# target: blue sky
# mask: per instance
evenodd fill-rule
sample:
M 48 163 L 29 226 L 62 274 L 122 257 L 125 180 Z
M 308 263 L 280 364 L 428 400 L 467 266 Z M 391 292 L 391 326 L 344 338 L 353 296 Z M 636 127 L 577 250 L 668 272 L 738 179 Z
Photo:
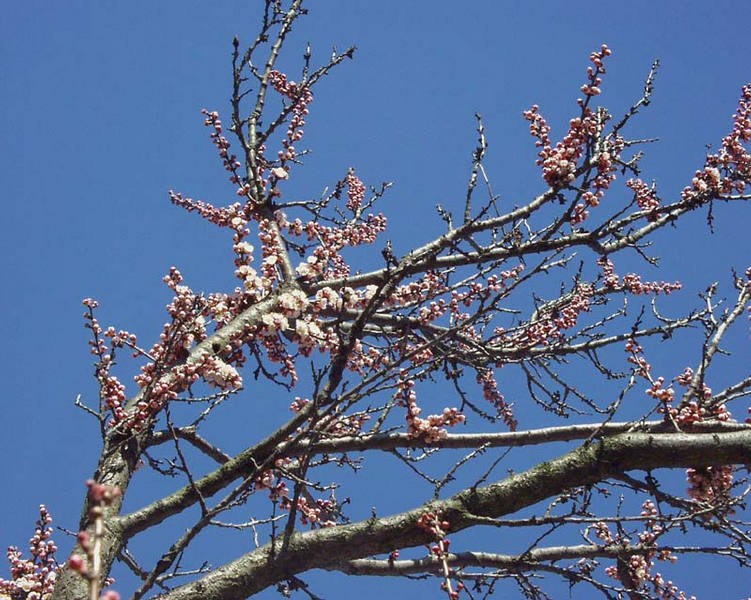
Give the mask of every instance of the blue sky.
M 3 105 L 0 181 L 3 206 L 0 241 L 4 317 L 0 322 L 0 359 L 4 376 L 4 417 L 0 423 L 3 493 L 0 499 L 0 544 L 26 544 L 39 502 L 46 503 L 61 526 L 76 528 L 84 480 L 92 474 L 98 445 L 95 425 L 72 406 L 77 393 L 93 402 L 96 394 L 80 299 L 90 295 L 101 301 L 100 321 L 136 332 L 149 344 L 164 322 L 165 287 L 159 282 L 172 264 L 178 266 L 194 289 L 210 291 L 231 282 L 230 237 L 169 204 L 167 189 L 221 204 L 235 201 L 202 122 L 200 108 L 226 110 L 230 87 L 229 55 L 234 34 L 247 42 L 254 36 L 257 13 L 253 2 L 26 2 L 7 3 L 0 17 L 0 95 Z M 645 180 L 656 179 L 665 198 L 677 193 L 702 163 L 707 144 L 715 145 L 728 132 L 740 87 L 751 80 L 748 28 L 751 6 L 744 2 L 515 3 L 480 0 L 463 9 L 459 2 L 325 0 L 311 5 L 311 14 L 298 24 L 281 65 L 294 65 L 308 39 L 321 62 L 332 47 L 358 46 L 355 61 L 344 65 L 317 89 L 305 140 L 314 153 L 296 176 L 292 193 L 312 198 L 354 166 L 367 184 L 396 183 L 381 207 L 391 222 L 390 234 L 398 253 L 441 230 L 434 204 L 453 205 L 463 194 L 475 138 L 473 113 L 483 114 L 490 146 L 487 164 L 495 189 L 509 205 L 522 202 L 542 189 L 533 142 L 520 112 L 536 102 L 549 119 L 555 140 L 573 113 L 590 52 L 605 42 L 613 49 L 601 101 L 619 115 L 638 97 L 653 58 L 662 60 L 653 103 L 630 130 L 633 137 L 659 137 L 643 161 Z M 682 280 L 686 303 L 713 281 L 729 282 L 731 266 L 743 271 L 749 264 L 748 207 L 718 206 L 714 236 L 705 231 L 705 214 L 695 215 L 660 238 L 653 253 L 663 256 L 660 273 L 641 265 L 646 278 Z M 719 597 L 708 580 L 678 566 L 675 579 L 699 597 Z M 740 598 L 746 588 L 730 568 L 723 597 Z M 748 351 L 747 327 L 731 338 L 737 361 Z M 695 358 L 662 357 L 668 374 Z M 729 378 L 742 370 L 729 360 L 722 375 Z M 249 438 L 262 434 L 251 421 Z

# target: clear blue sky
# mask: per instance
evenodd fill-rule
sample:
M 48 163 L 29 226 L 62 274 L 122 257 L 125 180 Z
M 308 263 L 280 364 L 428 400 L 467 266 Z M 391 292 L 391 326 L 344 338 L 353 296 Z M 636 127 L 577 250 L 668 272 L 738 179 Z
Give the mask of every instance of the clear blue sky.
M 98 445 L 95 425 L 72 406 L 77 393 L 93 403 L 96 395 L 80 300 L 89 295 L 101 301 L 101 322 L 134 331 L 149 345 L 164 321 L 165 287 L 159 282 L 172 264 L 178 266 L 194 289 L 210 291 L 231 281 L 229 238 L 169 204 L 166 191 L 171 188 L 218 204 L 235 201 L 201 121 L 200 108 L 226 110 L 229 95 L 231 39 L 236 33 L 246 42 L 255 34 L 258 2 L 7 2 L 0 16 L 0 96 L 3 106 L 0 158 L 2 301 L 0 360 L 4 381 L 0 444 L 3 492 L 0 496 L 0 545 L 26 545 L 40 501 L 47 504 L 59 525 L 75 529 L 86 478 L 92 474 Z M 707 144 L 715 145 L 728 130 L 740 87 L 751 80 L 749 28 L 751 5 L 745 2 L 495 2 L 447 2 L 330 0 L 311 4 L 311 14 L 298 24 L 282 64 L 293 64 L 308 39 L 321 61 L 332 46 L 358 45 L 356 60 L 341 67 L 316 92 L 305 142 L 315 153 L 296 177 L 294 193 L 314 197 L 354 165 L 366 183 L 396 182 L 382 209 L 391 218 L 390 236 L 399 252 L 437 232 L 442 224 L 432 211 L 437 202 L 449 207 L 462 197 L 475 138 L 473 113 L 482 112 L 491 146 L 487 163 L 495 188 L 509 204 L 521 203 L 542 189 L 533 144 L 520 112 L 536 102 L 550 119 L 556 140 L 573 110 L 590 51 L 607 42 L 613 50 L 601 100 L 619 115 L 641 92 L 643 80 L 654 57 L 662 61 L 653 104 L 630 132 L 636 137 L 659 137 L 644 159 L 645 179 L 656 178 L 665 197 L 678 192 L 702 162 Z M 718 207 L 715 236 L 708 236 L 700 214 L 665 235 L 657 246 L 664 272 L 641 270 L 650 278 L 684 281 L 686 302 L 713 280 L 729 281 L 731 266 L 741 270 L 749 265 L 748 207 Z M 677 566 L 674 579 L 701 598 L 720 598 L 707 576 Z M 749 588 L 729 568 L 723 598 L 740 598 Z M 434 598 L 438 587 L 394 587 L 397 598 L 413 590 Z M 696 357 L 664 359 L 667 377 Z M 748 357 L 746 328 L 733 339 L 734 349 Z M 324 585 L 316 591 L 329 598 L 343 597 L 344 591 Z M 726 377 L 743 371 L 728 361 Z M 261 435 L 250 422 L 248 438 Z

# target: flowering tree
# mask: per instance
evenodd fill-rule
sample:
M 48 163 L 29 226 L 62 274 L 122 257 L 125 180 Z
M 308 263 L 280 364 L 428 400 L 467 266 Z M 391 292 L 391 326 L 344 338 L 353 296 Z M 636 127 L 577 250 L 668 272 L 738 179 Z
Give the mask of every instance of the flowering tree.
M 679 282 L 653 281 L 616 270 L 619 256 L 635 254 L 652 263 L 646 243 L 663 228 L 695 210 L 747 200 L 751 173 L 751 84 L 744 88 L 729 132 L 677 198 L 664 198 L 640 177 L 641 141 L 628 138 L 628 124 L 650 101 L 656 64 L 648 76 L 642 97 L 620 119 L 596 103 L 610 50 L 606 45 L 593 52 L 569 126 L 557 142 L 539 106 L 523 112 L 539 154 L 540 180 L 530 182 L 531 196 L 511 210 L 501 210 L 484 167 L 487 143 L 481 118 L 465 196 L 457 206 L 436 208 L 446 232 L 399 257 L 384 237 L 388 219 L 375 208 L 389 185 L 368 189 L 351 167 L 329 192 L 314 200 L 287 198 L 283 192 L 305 157 L 300 147 L 316 87 L 333 68 L 353 56 L 354 49 L 335 53 L 320 67 L 306 48 L 297 80 L 277 70 L 277 60 L 294 22 L 304 13 L 301 0 L 267 2 L 259 35 L 247 48 L 233 41 L 231 113 L 226 128 L 217 112 L 204 110 L 204 122 L 238 198 L 220 207 L 171 191 L 172 202 L 231 234 L 236 286 L 231 292 L 195 293 L 175 267 L 163 279 L 172 292 L 168 321 L 151 347 L 142 346 L 133 333 L 99 325 L 96 300 L 84 300 L 100 396 L 98 406 L 79 405 L 99 422 L 103 449 L 89 487 L 75 549 L 62 567 L 55 558 L 48 511 L 42 507 L 29 558 L 10 549 L 11 579 L 0 581 L 0 598 L 97 598 L 115 560 L 123 561 L 139 579 L 132 598 L 160 596 L 166 600 L 245 598 L 275 585 L 284 596 L 298 589 L 315 598 L 302 577 L 311 568 L 396 577 L 426 575 L 437 580 L 435 592 L 454 598 L 483 596 L 510 581 L 527 598 L 544 598 L 550 580 L 592 587 L 608 598 L 685 598 L 660 570 L 685 554 L 724 555 L 748 567 L 750 532 L 744 502 L 749 489 L 742 472 L 751 454 L 751 428 L 733 418 L 727 405 L 751 394 L 751 374 L 719 391 L 711 389 L 712 367 L 728 330 L 751 305 L 751 268 L 733 277 L 733 298 L 721 301 L 715 286 L 704 292 L 702 305 L 685 315 L 666 317 L 656 300 L 681 288 Z M 423 505 L 384 515 L 377 508 L 364 520 L 352 519 L 357 490 L 321 483 L 342 469 L 365 470 L 386 451 L 435 492 Z M 252 402 L 254 378 L 272 381 L 291 418 L 236 452 L 227 451 L 230 441 L 206 437 L 202 430 L 227 402 Z M 654 370 L 641 344 L 651 337 L 669 345 L 680 329 L 701 329 L 704 337 L 680 374 Z M 142 466 L 181 479 L 167 495 L 129 511 L 122 506 Z M 197 538 L 230 527 L 254 543 L 225 565 L 213 566 Z M 462 531 L 489 529 L 526 532 L 526 542 L 480 552 Z M 489 448 L 537 447 L 546 460 L 511 473 L 506 451 L 488 463 Z M 153 557 L 129 552 L 130 541 L 154 530 L 165 541 Z M 116 369 L 116 357 L 140 360 L 132 392 Z M 527 393 L 511 400 L 503 395 L 500 371 L 524 381 Z M 548 420 L 520 428 L 519 410 L 524 403 L 539 407 Z M 688 477 L 688 490 L 665 470 L 679 470 Z M 167 527 L 172 518 L 188 524 L 179 534 Z M 695 545 L 690 534 L 699 531 L 713 541 Z

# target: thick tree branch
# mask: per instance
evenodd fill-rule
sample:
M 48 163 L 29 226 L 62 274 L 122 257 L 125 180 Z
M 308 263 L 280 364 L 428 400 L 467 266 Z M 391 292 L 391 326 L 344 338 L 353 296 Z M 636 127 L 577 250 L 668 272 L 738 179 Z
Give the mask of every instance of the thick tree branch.
M 472 526 L 476 517 L 497 517 L 515 512 L 561 492 L 569 487 L 591 484 L 632 469 L 647 469 L 709 466 L 719 464 L 744 464 L 751 460 L 751 431 L 707 434 L 655 434 L 633 433 L 619 435 L 590 444 L 524 472 L 484 487 L 466 490 L 446 500 L 431 502 L 421 507 L 385 518 L 374 518 L 358 523 L 294 534 L 284 554 L 273 554 L 269 544 L 217 569 L 200 580 L 180 587 L 159 597 L 165 600 L 197 600 L 209 597 L 213 600 L 227 600 L 247 597 L 289 576 L 314 568 L 322 568 L 330 564 L 332 555 L 343 561 L 388 552 L 393 549 L 421 545 L 431 541 L 430 536 L 416 525 L 418 518 L 427 511 L 436 512 L 451 524 L 450 531 L 457 531 Z

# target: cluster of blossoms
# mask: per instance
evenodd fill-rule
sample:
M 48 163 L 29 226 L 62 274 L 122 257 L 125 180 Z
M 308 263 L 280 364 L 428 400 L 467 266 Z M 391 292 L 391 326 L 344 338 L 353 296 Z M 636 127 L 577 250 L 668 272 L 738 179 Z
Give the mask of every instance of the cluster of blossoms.
M 606 574 L 610 577 L 635 588 L 639 591 L 646 591 L 651 584 L 654 599 L 659 600 L 697 600 L 693 596 L 689 598 L 670 581 L 665 579 L 659 572 L 654 572 L 655 560 L 676 563 L 677 557 L 669 551 L 648 550 L 639 554 L 634 554 L 625 559 L 622 568 L 614 565 L 606 568 Z M 648 548 L 655 545 L 657 538 L 665 531 L 657 520 L 658 512 L 652 500 L 647 499 L 642 505 L 641 516 L 646 518 L 644 530 L 637 534 L 638 544 Z M 630 543 L 629 539 L 624 539 L 621 534 L 613 534 L 606 522 L 599 521 L 592 528 L 595 536 L 606 546 L 611 547 L 625 545 Z
M 736 192 L 742 195 L 751 181 L 751 155 L 744 145 L 751 141 L 751 84 L 747 84 L 742 90 L 738 108 L 733 117 L 734 123 L 733 130 L 723 139 L 719 152 L 707 156 L 704 168 L 696 172 L 691 185 L 684 188 L 681 194 L 683 200 L 689 202 L 700 202 L 707 199 Z
M 595 157 L 596 174 L 588 184 L 588 189 L 584 190 L 581 197 L 582 202 L 576 205 L 570 218 L 571 225 L 576 226 L 584 222 L 588 216 L 587 208 L 598 206 L 606 191 L 615 179 L 620 160 L 620 155 L 625 146 L 625 140 L 619 136 L 613 138 L 609 136 L 602 141 Z M 604 43 L 599 50 L 590 54 L 590 59 L 594 66 L 587 67 L 588 82 L 580 88 L 586 99 L 578 99 L 578 103 L 582 108 L 585 117 L 594 121 L 595 125 L 595 136 L 598 129 L 601 131 L 609 116 L 605 110 L 601 108 L 594 115 L 587 106 L 591 98 L 600 94 L 601 75 L 606 73 L 603 60 L 613 52 Z
M 304 525 L 310 525 L 313 529 L 316 525 L 320 527 L 331 527 L 337 524 L 334 520 L 323 518 L 323 515 L 331 515 L 338 507 L 335 501 L 331 499 L 327 500 L 318 499 L 315 506 L 309 504 L 305 496 L 299 496 L 297 503 L 297 509 L 300 514 L 301 523 Z
M 361 289 L 355 289 L 349 286 L 345 286 L 337 290 L 327 286 L 319 289 L 316 293 L 312 306 L 314 313 L 318 314 L 337 315 L 343 310 L 362 310 L 375 295 L 377 291 L 377 286 L 373 285 L 369 285 Z
M 465 422 L 465 416 L 455 408 L 445 408 L 440 415 L 431 415 L 424 419 L 419 417 L 422 410 L 417 404 L 417 397 L 414 380 L 409 378 L 406 370 L 402 370 L 400 374 L 399 391 L 399 404 L 407 407 L 406 421 L 407 425 L 407 436 L 411 439 L 417 439 L 428 444 L 436 442 L 447 437 L 445 426 L 454 426 Z
M 353 168 L 350 168 L 345 180 L 348 190 L 347 208 L 356 214 L 358 210 L 361 207 L 365 197 L 365 187 L 362 181 L 356 176 Z
M 205 116 L 204 125 L 207 127 L 211 127 L 213 130 L 210 136 L 219 153 L 223 161 L 224 166 L 227 171 L 233 172 L 241 167 L 241 163 L 237 161 L 236 155 L 229 153 L 230 143 L 223 134 L 222 123 L 219 117 L 219 113 L 215 111 L 209 111 L 206 109 L 202 109 L 201 113 Z
M 581 194 L 581 201 L 574 208 L 569 220 L 572 226 L 577 226 L 584 222 L 589 215 L 588 208 L 598 206 L 606 191 L 617 178 L 616 173 L 619 166 L 620 154 L 625 146 L 625 142 L 620 136 L 612 140 L 608 138 L 603 141 L 601 150 L 596 157 L 596 173 L 594 177 L 589 183 L 589 188 Z M 604 111 L 600 111 L 600 126 L 608 119 Z
M 292 114 L 286 134 L 282 142 L 282 148 L 278 152 L 278 166 L 272 168 L 272 164 L 263 156 L 266 149 L 263 144 L 255 156 L 255 163 L 253 167 L 255 181 L 263 191 L 271 184 L 270 196 L 281 195 L 275 184 L 289 177 L 289 163 L 297 158 L 297 152 L 293 144 L 302 139 L 304 133 L 305 117 L 309 112 L 307 107 L 313 99 L 312 93 L 309 88 L 287 80 L 287 76 L 277 71 L 270 71 L 269 82 L 276 91 L 292 101 L 288 109 Z M 226 170 L 230 172 L 230 181 L 238 185 L 237 195 L 246 198 L 250 206 L 256 203 L 254 184 L 239 174 L 238 169 L 242 166 L 235 155 L 229 153 L 230 143 L 223 134 L 222 123 L 217 112 L 203 109 L 202 113 L 205 117 L 204 124 L 214 130 L 210 135 Z M 191 210 L 216 211 L 209 205 L 183 198 L 178 194 L 170 193 L 174 202 Z
M 117 394 L 108 399 L 108 404 L 117 404 L 113 409 L 113 424 L 126 423 L 129 428 L 138 429 L 168 402 L 177 398 L 179 394 L 201 378 L 208 383 L 223 390 L 239 389 L 242 385 L 242 380 L 235 367 L 217 356 L 205 351 L 187 360 L 191 349 L 207 338 L 206 317 L 211 311 L 211 305 L 204 299 L 196 295 L 186 286 L 182 285 L 182 275 L 174 266 L 164 280 L 174 293 L 173 299 L 166 307 L 172 321 L 165 324 L 159 340 L 145 355 L 149 360 L 134 379 L 141 391 L 135 414 L 127 415 L 122 407 L 125 389 L 120 386 L 113 390 Z M 225 355 L 232 353 L 233 347 L 222 348 Z M 163 377 L 168 372 L 171 377 Z
M 293 144 L 302 139 L 304 134 L 305 118 L 309 113 L 308 105 L 313 101 L 313 94 L 307 86 L 300 85 L 293 81 L 288 81 L 286 75 L 278 71 L 274 70 L 269 73 L 269 81 L 277 92 L 291 101 L 290 109 L 292 114 L 285 137 L 282 141 L 283 149 L 279 150 L 278 156 L 282 169 L 287 169 L 287 163 L 294 160 L 297 155 Z
M 340 343 L 339 337 L 332 326 L 325 323 L 324 317 L 339 317 L 342 310 L 361 310 L 375 294 L 376 286 L 367 286 L 363 289 L 357 290 L 346 286 L 338 290 L 327 287 L 322 288 L 317 291 L 314 298 L 310 299 L 300 289 L 279 293 L 279 308 L 262 315 L 258 326 L 246 335 L 250 343 L 259 343 L 265 347 L 269 360 L 283 365 L 279 372 L 284 376 L 289 376 L 293 384 L 297 379 L 293 355 L 287 351 L 284 339 L 294 342 L 300 355 L 309 357 L 314 350 L 334 353 L 338 350 Z M 386 357 L 380 352 L 372 348 L 366 350 L 361 341 L 357 341 L 348 357 L 347 368 L 352 371 L 360 373 L 383 366 Z
M 461 592 L 465 587 L 463 583 L 459 582 L 456 585 L 456 589 L 453 589 L 451 578 L 452 572 L 448 564 L 448 556 L 450 541 L 446 538 L 450 526 L 450 522 L 446 520 L 442 520 L 438 514 L 431 512 L 427 512 L 420 516 L 416 524 L 418 528 L 427 532 L 436 541 L 429 547 L 432 554 L 441 561 L 443 572 L 443 580 L 440 588 L 445 592 L 450 600 L 457 600 Z M 392 561 L 398 557 L 398 549 L 390 554 L 389 560 Z
M 258 221 L 259 232 L 258 237 L 262 244 L 261 278 L 261 286 L 263 291 L 267 292 L 271 291 L 272 284 L 279 279 L 279 269 L 283 263 L 284 257 L 281 241 L 275 225 L 270 219 L 263 218 Z
M 175 294 L 166 308 L 172 320 L 165 325 L 159 339 L 148 352 L 136 347 L 136 337 L 126 331 L 117 331 L 111 327 L 103 331 L 93 313 L 99 303 L 87 297 L 83 302 L 89 311 L 85 314 L 86 327 L 92 330 L 91 352 L 97 356 L 96 375 L 100 382 L 100 392 L 104 405 L 112 414 L 111 426 L 137 431 L 169 402 L 200 379 L 223 390 L 240 389 L 242 380 L 234 365 L 241 365 L 245 358 L 231 345 L 222 349 L 225 360 L 207 350 L 190 358 L 190 350 L 207 338 L 206 317 L 225 300 L 216 294 L 208 301 L 192 292 L 187 286 L 181 285 L 182 275 L 174 266 L 164 280 Z M 134 348 L 134 357 L 144 356 L 148 359 L 134 379 L 140 390 L 134 411 L 125 411 L 126 390 L 124 385 L 109 371 L 113 364 L 115 349 L 124 345 Z M 111 339 L 108 347 L 105 338 Z
M 626 186 L 633 190 L 636 202 L 640 209 L 647 214 L 647 220 L 650 222 L 656 221 L 661 215 L 657 210 L 660 203 L 654 183 L 650 186 L 639 178 L 631 178 L 626 181 Z
M 242 289 L 236 289 L 235 297 L 243 299 L 240 306 L 244 307 L 255 302 L 271 293 L 275 283 L 279 278 L 279 268 L 282 264 L 284 255 L 276 228 L 270 219 L 258 219 L 258 236 L 262 246 L 262 258 L 260 275 L 253 266 L 255 247 L 244 239 L 249 233 L 246 219 L 236 217 L 231 225 L 235 231 L 233 238 L 234 243 L 233 248 L 235 255 L 234 264 L 236 268 L 234 273 L 236 278 L 242 283 Z
M 709 402 L 712 396 L 712 389 L 702 382 L 701 391 L 697 391 L 685 402 L 678 408 L 673 410 L 673 415 L 677 422 L 689 424 L 710 419 L 712 420 L 727 421 L 732 420 L 732 414 L 727 408 L 725 404 L 712 404 Z M 683 373 L 675 378 L 675 381 L 684 388 L 689 388 L 693 380 L 694 372 L 690 367 L 686 367 Z
M 269 498 L 274 502 L 279 501 L 282 508 L 289 508 L 291 502 L 289 498 L 289 490 L 285 481 L 275 476 L 272 470 L 266 470 L 257 477 L 254 482 L 254 486 L 255 490 L 260 490 L 269 489 Z
M 571 185 L 581 173 L 586 173 L 580 188 L 580 200 L 571 210 L 569 221 L 574 227 L 582 224 L 589 216 L 589 209 L 599 205 L 606 191 L 616 179 L 618 169 L 621 164 L 621 154 L 626 144 L 624 139 L 615 134 L 602 137 L 603 127 L 610 117 L 605 109 L 592 110 L 589 106 L 590 99 L 601 93 L 601 75 L 605 73 L 604 59 L 612 53 L 606 45 L 602 45 L 600 50 L 592 53 L 589 58 L 594 65 L 587 67 L 588 81 L 580 88 L 585 97 L 577 100 L 582 114 L 570 120 L 568 132 L 562 140 L 553 146 L 549 136 L 550 128 L 545 118 L 540 114 L 538 104 L 523 113 L 524 118 L 530 122 L 530 134 L 537 139 L 535 143 L 539 149 L 537 164 L 542 167 L 542 175 L 547 184 L 556 189 Z M 654 208 L 645 191 L 639 188 L 636 198 L 643 210 Z M 588 149 L 592 149 L 593 154 L 589 163 L 580 167 L 580 161 Z
M 651 378 L 649 374 L 652 368 L 651 364 L 646 359 L 643 355 L 643 349 L 632 337 L 626 341 L 624 350 L 629 355 L 627 361 L 634 365 L 636 374 L 641 377 L 648 380 Z M 659 396 L 653 394 L 656 392 L 652 391 L 653 398 Z M 672 399 L 672 395 L 669 397 Z
M 649 382 L 650 386 L 646 391 L 647 395 L 659 401 L 661 405 L 657 410 L 679 425 L 687 425 L 708 420 L 728 421 L 732 419 L 732 415 L 724 404 L 711 405 L 709 402 L 712 396 L 712 390 L 706 384 L 702 383 L 702 389 L 697 398 L 692 397 L 688 401 L 684 401 L 680 407 L 672 406 L 675 396 L 675 390 L 672 382 L 666 387 L 664 377 L 653 378 L 650 374 L 652 367 L 643 355 L 643 348 L 630 338 L 625 345 L 625 352 L 629 355 L 627 361 L 636 366 L 636 374 Z M 689 366 L 672 381 L 685 388 L 689 388 L 692 384 L 694 373 Z
M 615 271 L 614 264 L 605 256 L 598 258 L 597 263 L 602 269 L 604 277 L 604 284 L 607 289 L 622 291 L 626 291 L 635 295 L 658 294 L 662 293 L 668 295 L 674 291 L 680 290 L 682 286 L 680 282 L 643 282 L 638 274 L 629 273 L 621 278 Z
M 661 405 L 657 410 L 660 414 L 664 414 L 678 425 L 689 425 L 707 420 L 713 420 L 726 422 L 732 420 L 732 414 L 723 403 L 711 405 L 712 389 L 702 382 L 702 388 L 697 397 L 693 397 L 696 393 L 678 407 L 672 406 L 675 396 L 675 390 L 672 382 L 666 387 L 664 377 L 653 378 L 650 374 L 651 366 L 643 355 L 643 348 L 631 339 L 626 342 L 625 351 L 629 356 L 627 360 L 636 367 L 636 374 L 649 382 L 650 386 L 646 391 L 647 395 L 659 401 Z M 683 387 L 688 389 L 692 384 L 694 373 L 690 367 L 686 367 L 683 373 L 677 376 L 673 381 Z
M 310 255 L 296 267 L 297 274 L 308 280 L 313 280 L 319 277 L 334 278 L 347 277 L 350 272 L 349 266 L 340 254 L 341 250 L 348 246 L 352 247 L 370 244 L 374 243 L 378 235 L 386 229 L 387 219 L 381 214 L 368 214 L 364 221 L 357 223 L 349 223 L 341 227 L 334 227 L 326 226 L 314 221 L 304 224 L 298 219 L 290 223 L 282 211 L 277 211 L 276 216 L 279 227 L 286 230 L 293 235 L 301 235 L 304 231 L 309 242 L 317 240 L 318 244 Z
M 601 74 L 605 73 L 602 61 L 612 53 L 604 44 L 600 51 L 592 53 L 590 58 L 594 66 L 588 67 L 588 82 L 580 88 L 586 99 L 578 99 L 582 114 L 569 122 L 569 130 L 564 138 L 553 147 L 550 137 L 550 127 L 536 105 L 522 114 L 530 124 L 530 134 L 537 139 L 535 143 L 539 149 L 537 164 L 542 167 L 542 178 L 553 188 L 561 188 L 572 184 L 576 179 L 580 161 L 589 146 L 596 147 L 591 166 L 596 167 L 595 175 L 590 182 L 588 174 L 581 190 L 581 201 L 575 205 L 569 218 L 573 227 L 582 224 L 588 216 L 588 208 L 595 207 L 600 203 L 605 191 L 616 178 L 616 171 L 620 163 L 620 154 L 625 146 L 623 138 L 607 136 L 597 145 L 597 137 L 608 117 L 604 110 L 594 111 L 587 106 L 591 98 L 600 94 Z M 738 109 L 734 115 L 733 131 L 723 139 L 719 152 L 707 156 L 704 167 L 696 172 L 690 185 L 682 191 L 682 200 L 692 203 L 699 203 L 711 198 L 744 193 L 751 180 L 751 155 L 744 145 L 751 141 L 751 84 L 743 87 Z M 649 186 L 637 177 L 627 181 L 626 185 L 634 191 L 636 201 L 641 210 L 647 213 L 647 221 L 654 221 L 661 216 L 657 209 L 659 203 L 654 186 Z
M 646 392 L 647 395 L 657 400 L 663 405 L 658 410 L 662 413 L 666 412 L 666 406 L 671 404 L 674 398 L 675 392 L 672 386 L 664 387 L 665 377 L 659 377 L 651 382 L 651 387 Z
M 559 188 L 572 183 L 576 178 L 577 165 L 585 150 L 588 142 L 597 135 L 598 125 L 596 116 L 588 107 L 585 102 L 580 102 L 582 109 L 582 115 L 569 121 L 569 130 L 563 140 L 552 146 L 549 136 L 550 128 L 546 120 L 539 112 L 539 106 L 535 105 L 523 113 L 524 118 L 530 122 L 530 134 L 537 139 L 535 145 L 540 148 L 538 163 L 542 168 L 544 180 L 553 188 Z M 587 97 L 595 96 L 600 93 L 599 85 L 601 81 L 599 75 L 605 72 L 602 63 L 603 58 L 612 53 L 604 44 L 599 52 L 592 53 L 591 59 L 595 66 L 588 69 L 589 81 L 581 88 Z M 604 165 L 604 171 L 610 172 L 610 165 Z M 605 161 L 609 162 L 610 156 Z
M 553 188 L 559 188 L 573 183 L 576 178 L 577 163 L 583 154 L 588 140 L 597 133 L 597 123 L 591 114 L 571 119 L 569 123 L 569 130 L 564 139 L 552 147 L 548 136 L 550 129 L 544 117 L 540 114 L 538 105 L 533 105 L 531 109 L 524 112 L 524 118 L 531 122 L 530 131 L 533 136 L 538 138 L 535 146 L 541 147 L 537 164 L 541 166 L 544 180 Z M 589 113 L 588 109 L 584 112 Z
M 579 316 L 582 312 L 589 312 L 594 289 L 589 283 L 579 283 L 571 294 L 566 297 L 560 306 L 547 310 L 527 328 L 515 337 L 515 341 L 527 347 L 539 345 L 548 346 L 560 341 L 564 336 L 565 330 L 574 328 L 577 324 Z
M 52 529 L 49 525 L 53 521 L 44 504 L 39 506 L 40 517 L 36 522 L 35 532 L 29 543 L 31 558 L 27 559 L 22 558 L 22 553 L 15 547 L 8 547 L 7 556 L 10 565 L 11 580 L 0 578 L 0 600 L 46 600 L 50 598 L 59 572 L 60 567 L 55 558 L 56 546 L 51 539 Z
M 170 200 L 173 204 L 182 208 L 189 212 L 196 212 L 203 218 L 211 223 L 221 227 L 230 227 L 236 219 L 242 218 L 243 211 L 241 203 L 235 203 L 227 207 L 217 207 L 210 203 L 185 197 L 180 193 L 170 189 L 168 193 Z
M 287 317 L 293 318 L 298 317 L 305 311 L 309 304 L 309 302 L 306 294 L 300 290 L 295 290 L 284 292 L 279 295 L 278 304 L 283 314 Z
M 494 373 L 491 368 L 478 368 L 476 371 L 476 381 L 482 387 L 484 398 L 494 407 L 506 426 L 513 432 L 517 429 L 518 423 L 514 416 L 513 409 L 513 405 L 506 402 L 503 394 L 499 391 L 497 381 Z
M 711 519 L 712 515 L 723 515 L 735 512 L 728 508 L 728 503 L 730 499 L 730 491 L 732 487 L 734 469 L 733 465 L 717 465 L 699 468 L 687 468 L 688 495 L 696 502 L 706 504 L 712 507 L 712 512 L 704 515 L 706 519 Z
M 664 377 L 652 378 L 650 374 L 651 366 L 643 355 L 643 349 L 633 340 L 629 340 L 626 345 L 626 351 L 629 355 L 628 361 L 636 366 L 636 374 L 650 382 L 650 387 L 645 393 L 659 401 L 661 405 L 657 410 L 678 425 L 689 425 L 707 420 L 728 421 L 732 420 L 732 415 L 725 404 L 711 404 L 712 390 L 704 383 L 698 397 L 691 397 L 676 408 L 672 403 L 676 394 L 672 383 L 666 388 Z M 710 519 L 713 514 L 724 514 L 728 512 L 727 506 L 733 482 L 733 465 L 718 465 L 705 467 L 687 469 L 688 495 L 697 502 L 705 503 L 714 508 L 712 513 L 706 513 L 705 518 Z M 694 371 L 687 366 L 684 371 L 673 380 L 683 388 L 689 388 L 693 385 Z
M 700 196 L 713 196 L 722 193 L 723 183 L 723 178 L 718 168 L 707 166 L 701 171 L 697 170 L 692 180 L 692 187 L 684 189 L 682 196 L 684 200 L 694 199 Z
M 428 270 L 423 274 L 421 278 L 399 286 L 393 292 L 384 302 L 384 306 L 389 308 L 398 307 L 409 308 L 423 303 L 444 293 L 448 290 L 447 285 L 446 275 L 432 270 Z M 467 300 L 468 303 L 472 301 Z
M 309 305 L 308 297 L 298 289 L 279 294 L 277 309 L 262 315 L 260 324 L 253 333 L 248 334 L 251 343 L 260 343 L 265 349 L 269 360 L 273 363 L 278 363 L 282 365 L 279 372 L 282 376 L 289 377 L 293 385 L 298 380 L 293 357 L 287 350 L 279 334 L 289 336 L 294 331 L 294 339 L 300 345 L 300 349 L 303 355 L 308 356 L 314 347 L 319 346 L 323 352 L 324 346 L 319 344 L 331 341 L 328 335 L 323 332 L 319 326 L 320 321 L 310 320 L 310 316 L 302 315 Z
M 445 313 L 448 308 L 448 304 L 442 297 L 436 301 L 431 301 L 428 306 L 422 306 L 419 311 L 419 320 L 422 325 L 427 325 L 441 317 Z M 458 309 L 458 293 L 456 293 L 456 305 Z M 452 301 L 454 298 L 453 293 L 452 295 Z
M 299 412 L 312 401 L 306 398 L 295 397 L 294 401 L 290 405 L 290 410 L 294 412 Z
M 407 356 L 412 365 L 417 366 L 429 364 L 434 358 L 433 350 L 425 344 L 415 345 L 402 340 L 397 344 L 395 346 L 403 356 Z
M 598 51 L 590 53 L 590 61 L 594 64 L 594 69 L 591 65 L 587 68 L 588 82 L 581 87 L 581 91 L 587 98 L 599 95 L 602 91 L 599 87 L 602 82 L 600 75 L 605 73 L 604 62 L 604 58 L 611 55 L 612 51 L 604 43 Z M 577 102 L 581 105 L 585 105 L 586 101 L 581 99 Z
M 440 515 L 432 512 L 421 514 L 416 524 L 418 528 L 423 530 L 436 539 L 440 540 L 444 540 L 450 527 L 450 523 L 448 521 L 440 519 Z M 447 551 L 448 543 L 445 548 L 439 548 L 435 549 L 431 548 L 431 551 L 436 554 Z
M 110 370 L 114 363 L 114 357 L 116 346 L 113 335 L 110 346 L 105 342 L 103 329 L 94 315 L 94 311 L 98 306 L 98 302 L 91 298 L 85 298 L 82 303 L 88 310 L 83 316 L 85 320 L 85 327 L 91 330 L 92 338 L 89 342 L 91 353 L 97 357 L 97 361 L 95 365 L 95 373 L 100 385 L 100 396 L 105 405 L 115 416 L 116 421 L 124 418 L 125 414 L 123 407 L 126 398 L 125 387 L 116 376 L 111 374 Z
M 347 358 L 347 369 L 364 377 L 377 371 L 390 364 L 389 358 L 386 353 L 371 346 L 366 346 L 361 340 L 357 340 Z

